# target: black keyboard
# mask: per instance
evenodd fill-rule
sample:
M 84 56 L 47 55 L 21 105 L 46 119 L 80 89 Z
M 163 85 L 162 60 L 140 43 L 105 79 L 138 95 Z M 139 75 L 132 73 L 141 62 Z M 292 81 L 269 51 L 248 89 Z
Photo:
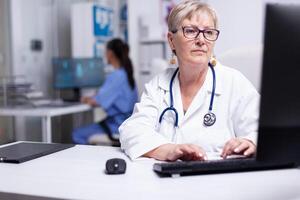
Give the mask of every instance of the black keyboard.
M 164 175 L 185 175 L 202 174 L 221 173 L 234 172 L 249 171 L 258 170 L 273 169 L 282 168 L 293 167 L 292 163 L 285 164 L 260 162 L 253 158 L 244 158 L 242 159 L 231 159 L 204 161 L 179 161 L 163 163 L 155 163 L 153 166 L 153 170 L 159 174 Z

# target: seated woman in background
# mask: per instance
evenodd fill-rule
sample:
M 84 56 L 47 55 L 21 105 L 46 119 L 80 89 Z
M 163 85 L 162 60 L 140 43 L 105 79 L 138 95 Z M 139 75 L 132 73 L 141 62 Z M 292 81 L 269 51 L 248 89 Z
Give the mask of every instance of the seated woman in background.
M 72 132 L 73 142 L 80 144 L 87 144 L 90 137 L 99 134 L 108 134 L 109 138 L 113 139 L 114 138 L 112 134 L 118 133 L 118 128 L 123 122 L 126 119 L 131 115 L 134 105 L 138 99 L 138 95 L 133 75 L 133 67 L 129 55 L 129 46 L 120 39 L 113 39 L 106 44 L 106 53 L 107 63 L 113 65 L 114 71 L 107 76 L 105 81 L 94 97 L 82 97 L 81 102 L 94 106 L 99 106 L 105 110 L 107 114 L 107 118 L 100 122 L 76 129 Z

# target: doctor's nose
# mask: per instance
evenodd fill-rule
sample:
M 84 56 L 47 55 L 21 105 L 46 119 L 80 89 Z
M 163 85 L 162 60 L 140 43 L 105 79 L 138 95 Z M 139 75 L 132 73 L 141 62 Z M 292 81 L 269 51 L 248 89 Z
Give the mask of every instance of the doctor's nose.
M 197 45 L 202 46 L 205 42 L 206 39 L 205 38 L 203 32 L 199 32 L 201 33 L 194 39 Z

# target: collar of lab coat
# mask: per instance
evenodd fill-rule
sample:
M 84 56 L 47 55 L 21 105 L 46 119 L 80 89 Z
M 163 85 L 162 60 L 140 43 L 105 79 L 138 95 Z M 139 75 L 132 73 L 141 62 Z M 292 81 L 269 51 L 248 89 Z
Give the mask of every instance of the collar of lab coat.
M 169 92 L 169 87 L 171 78 L 176 69 L 177 68 L 169 68 L 166 73 L 161 74 L 158 79 L 158 83 L 159 87 L 168 92 Z M 222 87 L 221 79 L 223 78 L 221 73 L 218 72 L 220 72 L 220 68 L 222 67 L 220 63 L 216 63 L 218 64 L 214 67 L 216 76 L 216 85 L 215 94 L 217 95 L 221 95 L 223 90 Z M 203 85 L 208 92 L 212 94 L 213 79 L 212 75 L 212 71 L 209 69 L 207 74 L 206 77 L 205 81 Z M 175 79 L 179 80 L 178 79 L 178 73 L 177 76 Z
M 192 102 L 189 109 L 188 109 L 186 114 L 183 113 L 182 101 L 180 91 L 178 75 L 177 73 L 175 80 L 174 78 L 173 88 L 174 106 L 176 109 L 178 113 L 179 119 L 179 126 L 181 126 L 183 122 L 184 122 L 197 110 L 203 107 L 204 103 L 197 103 L 199 102 L 203 102 L 204 99 L 206 95 L 205 95 L 204 91 L 206 90 L 208 95 L 210 96 L 212 92 L 213 79 L 211 70 L 208 70 L 205 81 L 202 87 L 203 91 L 199 90 L 195 98 Z M 163 98 L 165 103 L 170 106 L 170 99 L 169 86 L 171 78 L 174 73 L 176 69 L 177 68 L 171 68 L 173 69 L 168 69 L 166 73 L 162 74 L 159 78 L 159 84 L 158 82 L 159 87 L 163 89 L 165 93 Z M 219 69 L 221 66 L 217 64 L 214 69 L 215 69 L 216 75 L 216 86 L 215 95 L 217 96 L 221 95 L 222 91 L 222 86 L 221 81 L 222 77 L 220 72 L 219 74 L 220 69 Z

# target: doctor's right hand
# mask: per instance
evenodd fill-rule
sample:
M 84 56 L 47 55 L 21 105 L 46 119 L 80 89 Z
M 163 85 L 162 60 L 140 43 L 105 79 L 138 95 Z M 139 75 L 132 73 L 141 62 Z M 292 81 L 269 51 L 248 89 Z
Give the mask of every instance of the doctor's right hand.
M 146 157 L 154 158 L 158 160 L 167 161 L 175 161 L 178 159 L 186 161 L 197 160 L 207 160 L 207 157 L 205 151 L 200 147 L 196 145 L 192 144 L 164 144 L 152 150 L 145 154 L 143 155 Z

